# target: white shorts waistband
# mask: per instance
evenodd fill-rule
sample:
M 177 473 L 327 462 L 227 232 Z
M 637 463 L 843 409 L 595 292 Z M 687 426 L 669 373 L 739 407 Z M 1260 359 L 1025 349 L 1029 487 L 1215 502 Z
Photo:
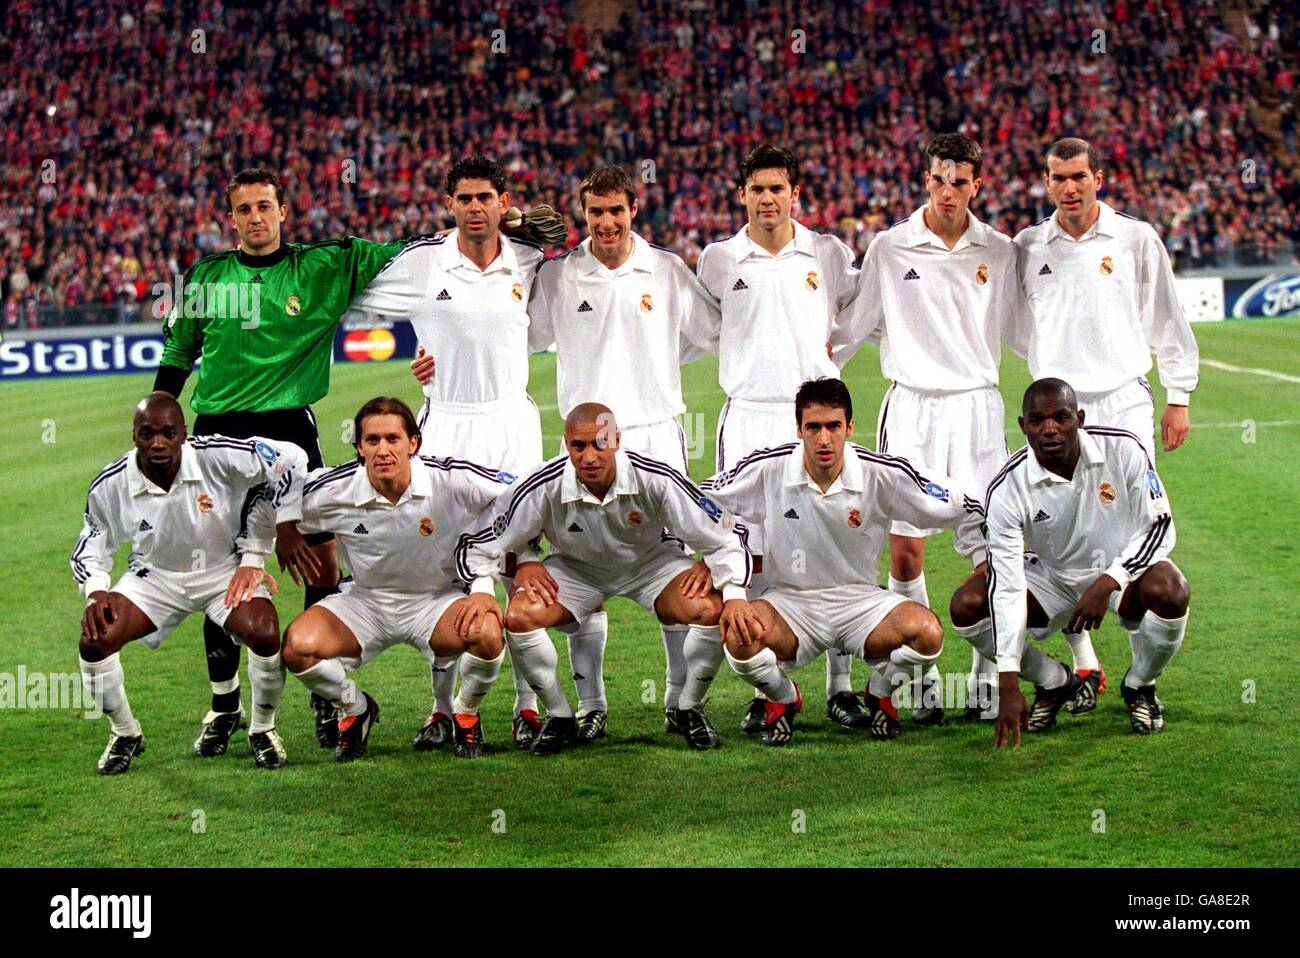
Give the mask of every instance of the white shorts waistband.
M 426 396 L 424 406 L 430 412 L 446 413 L 461 416 L 494 414 L 503 410 L 532 400 L 525 391 L 488 401 L 471 403 L 454 403 L 434 400 Z

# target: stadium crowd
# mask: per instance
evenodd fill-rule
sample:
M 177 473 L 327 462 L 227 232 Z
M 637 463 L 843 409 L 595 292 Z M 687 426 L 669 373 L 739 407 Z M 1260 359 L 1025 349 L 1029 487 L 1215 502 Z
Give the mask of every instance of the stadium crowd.
M 614 30 L 590 30 L 573 3 L 496 1 L 471 10 L 452 0 L 243 3 L 105 0 L 84 8 L 17 2 L 7 5 L 0 37 L 0 283 L 4 328 L 41 324 L 41 305 L 57 306 L 65 322 L 84 304 L 121 304 L 121 314 L 151 320 L 151 290 L 209 252 L 232 245 L 222 194 L 231 172 L 253 164 L 278 169 L 289 187 L 289 238 L 300 241 L 348 233 L 384 240 L 450 226 L 440 184 L 451 161 L 474 151 L 496 156 L 507 166 L 523 206 L 546 202 L 567 213 L 578 241 L 576 185 L 597 164 L 627 165 L 642 182 L 638 228 L 693 263 L 704 245 L 744 225 L 731 176 L 740 155 L 764 138 L 799 151 L 806 171 L 799 219 L 815 229 L 836 232 L 861 255 L 876 232 L 910 213 L 921 199 L 921 146 L 934 132 L 962 131 L 985 149 L 985 183 L 974 209 L 1009 235 L 1050 213 L 1040 168 L 1044 145 L 1065 134 L 1084 135 L 1103 151 L 1108 202 L 1156 225 L 1179 267 L 1259 262 L 1300 239 L 1300 188 L 1257 129 L 1258 96 L 1268 90 L 1284 104 L 1279 129 L 1294 144 L 1293 77 L 1280 56 L 1295 24 L 1267 10 L 1249 17 L 1250 50 L 1224 29 L 1214 0 L 1095 3 L 1061 0 L 1030 6 L 1004 0 L 955 0 L 942 6 L 905 0 L 806 5 L 789 2 L 629 1 Z

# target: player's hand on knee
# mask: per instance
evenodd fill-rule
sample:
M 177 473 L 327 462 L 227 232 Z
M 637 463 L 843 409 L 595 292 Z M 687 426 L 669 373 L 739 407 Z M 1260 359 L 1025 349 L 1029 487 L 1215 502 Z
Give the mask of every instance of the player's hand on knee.
M 225 598 L 225 607 L 235 609 L 243 602 L 250 600 L 254 597 L 259 586 L 265 584 L 272 593 L 278 595 L 278 584 L 274 578 L 262 569 L 251 567 L 240 567 L 232 577 Z
M 518 567 L 514 580 L 514 591 L 511 598 L 520 595 L 531 602 L 539 602 L 546 607 L 554 605 L 558 599 L 558 584 L 541 562 L 525 562 Z
M 703 560 L 699 560 L 690 569 L 682 582 L 682 594 L 686 599 L 702 598 L 708 595 L 714 588 L 712 576 L 708 566 Z
M 414 376 L 421 385 L 426 385 L 434 378 L 435 364 L 434 357 L 427 355 L 424 346 L 418 346 L 416 358 L 411 361 L 410 367 Z
M 288 570 L 294 582 L 299 586 L 314 583 L 321 572 L 321 563 L 293 521 L 278 524 L 275 546 L 276 555 L 281 571 Z
M 90 597 L 91 601 L 87 606 L 83 614 L 82 625 L 82 637 L 95 644 L 101 641 L 106 637 L 110 625 L 116 619 L 109 592 L 101 590 L 92 593 Z
M 1088 589 L 1080 599 L 1072 613 L 1064 631 L 1074 633 L 1098 628 L 1108 608 L 1111 594 L 1119 588 L 1118 584 L 1111 576 L 1103 574 Z
M 743 599 L 734 599 L 724 603 L 719 623 L 724 641 L 732 638 L 741 648 L 761 639 L 765 632 L 765 628 L 761 619 L 750 603 Z
M 494 618 L 499 629 L 504 627 L 504 618 L 494 596 L 484 593 L 473 593 L 460 603 L 455 618 L 456 635 L 463 639 L 469 639 L 473 629 L 487 617 Z
M 1028 731 L 1028 707 L 1025 699 L 1019 688 L 1017 679 L 1015 685 L 1001 684 L 999 690 L 999 710 L 995 725 L 995 734 L 994 739 L 995 749 L 1006 747 L 1020 748 L 1021 744 L 1021 733 Z

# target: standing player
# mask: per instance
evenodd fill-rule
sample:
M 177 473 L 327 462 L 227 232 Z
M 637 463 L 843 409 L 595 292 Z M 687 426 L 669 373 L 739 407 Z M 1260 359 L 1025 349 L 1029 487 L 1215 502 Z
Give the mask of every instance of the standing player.
M 835 318 L 855 294 L 856 279 L 851 248 L 834 236 L 812 232 L 791 217 L 800 194 L 799 160 L 789 151 L 764 143 L 747 154 L 737 174 L 737 196 L 748 212 L 748 223 L 734 237 L 706 246 L 696 266 L 700 281 L 721 307 L 710 350 L 720 355 L 719 381 L 728 398 L 719 415 L 716 470 L 725 473 L 753 450 L 781 445 L 795 438 L 796 420 L 792 398 L 802 382 L 819 377 L 837 377 L 851 352 L 843 349 L 838 365 L 829 357 Z M 870 719 L 851 689 L 851 656 L 836 652 L 827 656 L 827 715 L 847 727 L 862 727 Z M 762 730 L 765 710 L 760 692 L 741 726 L 747 733 Z M 754 552 L 763 553 L 761 530 L 752 529 Z M 754 595 L 762 593 L 764 574 L 755 573 Z M 694 684 L 682 707 L 696 708 Z M 687 649 L 688 661 L 704 650 Z
M 72 572 L 87 602 L 81 627 L 80 668 L 87 694 L 100 695 L 111 724 L 110 739 L 96 767 L 104 775 L 126 773 L 134 756 L 144 751 L 144 739 L 125 692 L 119 649 L 137 638 L 153 650 L 191 613 L 201 611 L 248 648 L 253 707 L 248 744 L 258 767 L 277 768 L 286 763 L 286 751 L 275 729 L 275 713 L 284 685 L 277 614 L 263 582 L 276 583 L 261 571 L 273 537 L 277 510 L 287 520 L 295 509 L 286 499 L 305 467 L 305 454 L 295 446 L 260 439 L 236 440 L 219 436 L 187 439 L 182 409 L 173 398 L 154 394 L 137 404 L 133 422 L 134 451 L 101 471 L 88 490 L 83 529 L 71 557 Z M 126 573 L 109 589 L 113 560 L 120 544 L 133 544 Z M 248 521 L 249 506 L 262 499 L 270 509 Z
M 1021 730 L 1041 731 L 1051 727 L 1061 706 L 1073 697 L 1083 682 L 1076 674 L 1026 644 L 1026 631 L 1041 639 L 1060 629 L 1097 628 L 1108 609 L 1116 612 L 1130 636 L 1133 661 L 1120 686 L 1134 733 L 1160 733 L 1164 726 L 1163 708 L 1154 684 L 1181 645 L 1186 628 L 1190 589 L 1180 571 L 1167 557 L 1176 539 L 1164 488 L 1139 436 L 1126 430 L 1084 425 L 1085 415 L 1068 383 L 1052 378 L 1035 381 L 1024 394 L 1020 423 L 1029 445 L 1012 456 L 989 487 L 986 505 L 990 580 L 975 576 L 954 594 L 950 611 L 957 631 L 999 664 L 1000 700 L 994 746 L 1019 745 Z M 1037 686 L 1033 708 L 1028 710 L 1018 687 L 1021 673 Z M 1099 557 L 1108 566 L 1098 574 Z
M 416 240 L 399 253 L 353 304 L 357 307 L 385 315 L 410 317 L 422 355 L 412 367 L 423 381 L 425 398 L 418 422 L 425 452 L 496 465 L 514 475 L 523 475 L 543 460 L 540 414 L 527 392 L 529 341 L 528 301 L 542 253 L 532 242 L 502 235 L 499 230 L 511 205 L 504 171 L 496 161 L 475 155 L 457 162 L 446 175 L 445 201 L 457 224 L 446 236 Z M 416 751 L 439 747 L 451 738 L 451 704 L 456 673 L 452 663 L 437 661 L 432 672 L 434 701 L 431 713 L 412 744 Z M 534 692 L 515 668 L 514 740 L 526 748 L 540 725 Z
M 839 379 L 818 379 L 800 385 L 795 402 L 799 442 L 753 452 L 733 469 L 706 481 L 702 488 L 728 510 L 763 528 L 768 542 L 782 542 L 783 548 L 772 551 L 767 588 L 753 605 L 765 629 L 757 642 L 733 633 L 726 643 L 727 656 L 738 675 L 767 695 L 763 741 L 772 746 L 790 741 L 794 716 L 802 706 L 798 691 L 784 673 L 805 665 L 822 652 L 833 650 L 866 660 L 874 670 L 865 694 L 872 737 L 893 739 L 900 730 L 891 694 L 912 669 L 929 667 L 942 651 L 942 627 L 932 611 L 876 584 L 876 569 L 886 533 L 899 518 L 929 526 L 957 526 L 958 551 L 974 561 L 984 549 L 978 526 L 984 515 L 978 501 L 935 474 L 924 474 L 905 458 L 883 455 L 846 442 L 853 431 L 852 399 Z
M 1020 336 L 1034 378 L 1057 377 L 1071 384 L 1090 423 L 1128 430 L 1138 436 L 1154 462 L 1154 396 L 1145 376 L 1151 370 L 1153 349 L 1168 399 L 1159 430 L 1165 453 L 1178 448 L 1189 435 L 1188 400 L 1198 381 L 1198 346 L 1177 298 L 1170 260 L 1161 239 L 1150 225 L 1114 209 L 1096 197 L 1104 182 L 1098 152 L 1083 139 L 1067 138 L 1055 142 L 1046 153 L 1045 186 L 1058 209 L 1052 217 L 1021 232 L 1015 239 L 1027 310 Z M 1077 670 L 1086 683 L 1068 709 L 1076 713 L 1092 711 L 1105 685 L 1105 675 L 1088 635 L 1065 632 Z
M 557 348 L 557 390 L 559 411 L 566 417 L 581 402 L 598 402 L 613 410 L 622 428 L 624 446 L 688 474 L 685 437 L 676 417 L 685 411 L 681 388 L 680 364 L 702 355 L 710 341 L 708 330 L 718 324 L 717 306 L 687 266 L 674 253 L 648 243 L 631 229 L 638 208 L 631 176 L 617 166 L 596 169 L 579 187 L 579 198 L 590 234 L 577 248 L 540 266 L 530 306 L 530 350 L 542 349 L 554 342 Z M 607 706 L 602 672 L 608 620 L 602 609 L 586 617 L 569 637 L 570 659 L 580 699 L 577 734 L 587 742 L 604 734 Z M 677 730 L 676 711 L 687 668 L 683 649 L 687 626 L 665 623 L 662 634 L 668 664 L 665 697 L 666 729 Z
M 307 244 L 283 244 L 280 230 L 288 211 L 276 174 L 251 168 L 236 175 L 225 190 L 229 218 L 239 237 L 238 248 L 204 257 L 189 269 L 164 328 L 166 342 L 153 388 L 178 398 L 196 359 L 203 358 L 192 401 L 195 435 L 264 436 L 294 443 L 306 451 L 311 468 L 324 466 L 311 405 L 327 393 L 335 327 L 359 292 L 404 245 L 405 241 L 381 244 L 350 237 Z M 203 625 L 213 703 L 195 747 L 200 755 L 220 755 L 241 723 L 238 683 L 238 650 L 210 618 Z M 306 607 L 337 589 L 337 554 L 328 534 L 305 541 L 292 529 L 277 538 L 276 549 L 282 569 L 287 565 L 296 582 L 304 580 Z M 333 747 L 337 733 L 330 704 L 314 697 L 317 741 L 324 747 Z
M 546 723 L 532 744 L 533 754 L 551 754 L 573 741 L 586 742 L 555 676 L 556 654 L 545 629 L 579 626 L 614 595 L 631 598 L 661 621 L 708 634 L 715 644 L 737 629 L 749 639 L 761 633 L 745 595 L 751 569 L 745 524 L 721 517 L 721 511 L 676 468 L 650 457 L 621 449 L 621 434 L 613 413 L 601 403 L 580 403 L 567 415 L 564 435 L 567 453 L 549 461 L 500 497 L 491 527 L 464 538 L 456 553 L 462 578 L 472 582 L 472 600 L 485 616 L 497 613 L 491 576 L 504 556 L 545 534 L 553 549 L 544 562 L 521 562 L 505 617 L 513 656 L 526 668 L 548 711 Z M 678 710 L 678 729 L 693 748 L 714 748 L 718 738 L 702 710 Z M 681 543 L 705 556 L 698 564 L 682 552 Z
M 332 703 L 340 717 L 336 761 L 349 762 L 367 755 L 369 730 L 380 714 L 376 702 L 347 676 L 390 646 L 403 643 L 416 647 L 431 663 L 437 657 L 460 657 L 461 688 L 453 704 L 455 755 L 470 759 L 484 754 L 479 704 L 497 678 L 503 655 L 501 617 L 479 617 L 472 628 L 460 628 L 459 621 L 467 600 L 453 564 L 455 544 L 480 518 L 508 482 L 496 471 L 459 460 L 417 456 L 421 438 L 413 413 L 399 398 L 379 397 L 366 403 L 353 420 L 359 461 L 311 473 L 303 490 L 301 529 L 334 533 L 355 581 L 346 593 L 331 594 L 296 618 L 285 633 L 284 663 L 311 691 Z
M 1015 249 L 1010 239 L 979 221 L 968 208 L 981 186 L 982 153 L 977 143 L 962 134 L 944 134 L 933 139 L 925 148 L 927 204 L 873 240 L 861 265 L 858 296 L 846 312 L 841 350 L 852 352 L 877 330 L 881 331 L 881 372 L 892 381 L 880 408 L 876 449 L 950 476 L 965 487 L 982 492 L 1006 459 L 1004 406 L 998 389 L 1002 339 L 1013 332 L 1019 304 Z M 890 530 L 890 589 L 929 607 L 924 571 L 925 539 L 941 530 L 898 520 Z M 926 725 L 942 722 L 937 666 L 928 667 L 915 694 L 914 720 Z M 975 657 L 968 686 L 968 703 L 989 701 L 994 665 Z

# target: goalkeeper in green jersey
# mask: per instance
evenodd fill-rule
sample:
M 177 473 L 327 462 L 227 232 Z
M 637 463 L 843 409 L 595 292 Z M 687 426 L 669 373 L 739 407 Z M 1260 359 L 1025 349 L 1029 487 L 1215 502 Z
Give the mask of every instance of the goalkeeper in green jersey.
M 202 356 L 198 384 L 190 401 L 196 416 L 191 435 L 259 436 L 292 442 L 306 450 L 312 470 L 324 465 L 310 404 L 327 394 L 335 327 L 354 299 L 408 242 L 376 243 L 350 237 L 306 244 L 282 242 L 281 227 L 288 209 L 276 174 L 251 168 L 236 175 L 225 190 L 229 218 L 239 237 L 238 248 L 204 257 L 191 267 L 165 321 L 165 346 L 153 389 L 179 397 L 196 359 Z M 203 627 L 213 701 L 193 750 L 201 757 L 225 754 L 231 734 L 244 724 L 238 681 L 239 650 L 221 628 L 206 619 Z M 303 538 L 294 528 L 279 529 L 276 550 L 280 566 L 306 587 L 305 607 L 336 591 L 339 577 L 336 548 L 330 533 Z M 334 707 L 313 695 L 318 742 L 332 749 L 337 735 Z

